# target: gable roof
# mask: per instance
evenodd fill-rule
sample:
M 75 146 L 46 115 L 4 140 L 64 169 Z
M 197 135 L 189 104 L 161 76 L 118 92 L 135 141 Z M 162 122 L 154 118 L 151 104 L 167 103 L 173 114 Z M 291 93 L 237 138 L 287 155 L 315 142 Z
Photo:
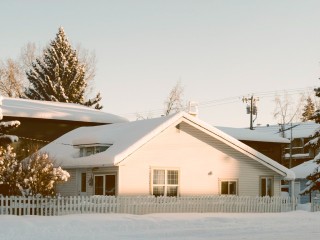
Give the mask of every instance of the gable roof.
M 1 107 L 3 116 L 6 117 L 29 118 L 42 119 L 47 119 L 58 120 L 87 122 L 104 123 L 109 123 L 128 122 L 128 120 L 122 117 L 99 110 L 93 109 L 79 104 L 45 101 L 26 99 L 14 98 L 2 97 L 2 103 Z M 1 96 L 0 99 L 1 102 Z
M 279 135 L 267 132 L 263 132 L 247 129 L 241 128 L 221 127 L 215 127 L 239 140 L 246 141 L 264 142 L 283 143 L 287 144 L 291 142 L 286 138 L 280 137 Z
M 48 152 L 54 159 L 64 167 L 78 167 L 111 166 L 121 164 L 127 157 L 160 133 L 172 125 L 176 125 L 183 121 L 189 121 L 197 125 L 200 129 L 208 131 L 216 138 L 233 148 L 239 151 L 269 168 L 277 172 L 288 179 L 294 179 L 294 173 L 288 169 L 271 159 L 260 153 L 220 130 L 188 114 L 183 112 L 165 117 L 129 122 L 90 127 L 82 127 L 74 130 L 60 137 L 40 150 Z M 111 144 L 107 151 L 84 157 L 78 157 L 78 150 L 73 147 L 86 144 Z

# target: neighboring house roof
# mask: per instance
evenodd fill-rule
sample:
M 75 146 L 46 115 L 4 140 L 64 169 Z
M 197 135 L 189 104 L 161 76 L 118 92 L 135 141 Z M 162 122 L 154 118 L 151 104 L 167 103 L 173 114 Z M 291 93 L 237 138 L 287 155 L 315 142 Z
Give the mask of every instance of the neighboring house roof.
M 304 179 L 313 172 L 317 165 L 317 163 L 312 159 L 292 168 L 291 169 L 295 174 L 297 179 Z
M 63 120 L 66 121 L 89 122 L 102 123 L 109 123 L 128 122 L 128 120 L 122 117 L 118 116 L 98 110 L 77 104 L 45 101 L 33 100 L 27 99 L 11 98 L 3 97 L 1 107 L 3 116 L 6 117 L 32 118 L 41 119 Z
M 288 179 L 294 179 L 294 173 L 285 167 L 232 137 L 216 128 L 188 114 L 182 112 L 170 116 L 124 123 L 119 123 L 90 127 L 82 127 L 74 130 L 60 137 L 40 150 L 47 152 L 63 167 L 71 168 L 76 167 L 114 166 L 120 164 L 131 154 L 172 125 L 177 125 L 185 120 L 193 123 L 206 131 L 209 131 L 216 138 L 233 148 L 239 151 L 269 168 L 272 169 Z M 88 144 L 112 144 L 106 151 L 96 154 L 84 157 L 79 157 L 79 150 L 74 148 L 75 145 L 85 145 Z
M 320 126 L 320 124 L 316 123 L 312 121 L 308 121 L 306 122 L 302 122 L 292 123 L 292 138 L 307 138 L 312 136 L 315 130 L 316 131 Z M 257 132 L 275 134 L 281 136 L 282 136 L 280 130 L 281 129 L 279 125 L 270 125 L 266 126 L 258 126 L 253 129 Z M 291 123 L 287 124 L 286 123 L 283 127 L 285 135 L 284 134 L 285 138 L 286 138 L 290 139 L 291 135 Z
M 226 133 L 241 141 L 250 141 L 265 142 L 284 143 L 286 144 L 291 142 L 288 139 L 281 137 L 278 135 L 272 133 L 266 132 L 261 132 L 253 130 L 240 128 L 222 127 L 215 127 Z

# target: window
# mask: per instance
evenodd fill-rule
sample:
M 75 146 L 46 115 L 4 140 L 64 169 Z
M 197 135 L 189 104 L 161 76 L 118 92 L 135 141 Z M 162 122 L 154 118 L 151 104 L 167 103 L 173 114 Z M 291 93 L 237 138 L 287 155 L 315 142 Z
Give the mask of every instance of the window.
M 152 186 L 152 194 L 156 196 L 178 196 L 179 178 L 179 172 L 178 170 L 158 169 L 154 169 L 153 171 Z
M 115 190 L 116 186 L 116 178 L 115 174 L 107 174 L 103 175 L 95 175 L 94 178 L 94 183 L 95 195 L 112 195 L 114 196 L 116 192 Z
M 81 174 L 81 192 L 86 192 L 86 173 L 84 172 L 82 173 Z
M 88 156 L 102 152 L 107 150 L 111 145 L 104 145 L 102 146 L 80 146 L 80 157 Z
M 237 195 L 237 181 L 235 180 L 221 180 L 220 183 L 220 194 L 223 195 Z
M 273 177 L 261 177 L 260 184 L 261 188 L 260 192 L 261 190 L 261 196 L 273 196 Z

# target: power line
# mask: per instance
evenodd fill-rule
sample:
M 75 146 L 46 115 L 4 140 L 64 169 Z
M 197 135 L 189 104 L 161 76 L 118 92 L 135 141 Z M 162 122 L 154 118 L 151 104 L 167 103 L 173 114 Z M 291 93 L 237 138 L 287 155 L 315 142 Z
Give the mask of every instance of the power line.
M 309 91 L 313 91 L 315 87 L 305 87 L 307 88 L 286 89 L 261 92 L 257 92 L 248 94 L 244 94 L 237 96 L 230 97 L 218 99 L 204 101 L 198 102 L 198 107 L 201 108 L 207 108 L 212 107 L 229 104 L 235 103 L 242 99 L 244 95 L 253 95 L 262 99 L 271 97 L 275 97 L 275 95 L 280 94 L 284 94 L 287 96 L 292 96 L 305 93 Z M 157 109 L 142 111 L 133 112 L 129 113 L 119 114 L 121 116 L 135 116 L 148 114 L 153 115 L 162 115 L 165 109 L 161 108 L 157 108 Z

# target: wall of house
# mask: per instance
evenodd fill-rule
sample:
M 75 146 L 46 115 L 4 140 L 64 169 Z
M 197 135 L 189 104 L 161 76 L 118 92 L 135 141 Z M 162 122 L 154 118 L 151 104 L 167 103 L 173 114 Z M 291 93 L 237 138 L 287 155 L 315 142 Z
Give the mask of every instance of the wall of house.
M 118 181 L 117 179 L 118 173 L 117 175 L 118 168 L 116 167 L 110 167 L 108 168 L 92 168 L 70 169 L 64 169 L 69 172 L 70 176 L 69 180 L 66 182 L 57 184 L 57 185 L 56 189 L 58 194 L 62 196 L 73 196 L 84 195 L 82 196 L 90 195 L 94 195 L 94 176 L 97 175 L 105 174 L 109 174 L 111 173 L 116 175 L 116 185 Z M 86 192 L 81 192 L 81 173 L 86 173 Z
M 204 195 L 219 194 L 219 180 L 238 180 L 238 195 L 252 196 L 256 196 L 260 195 L 260 177 L 265 176 L 270 176 L 274 178 L 274 195 L 280 195 L 280 184 L 281 176 L 273 171 L 254 160 L 230 147 L 206 133 L 198 129 L 191 123 L 180 123 L 179 128 L 171 127 L 167 129 L 129 156 L 124 161 L 119 164 L 119 175 L 118 190 L 120 195 L 149 195 L 151 192 L 151 170 L 155 168 L 179 169 L 179 189 L 180 195 Z
M 56 189 L 57 194 L 59 194 L 62 196 L 74 196 L 78 195 L 77 180 L 77 173 L 76 169 L 63 169 L 66 170 L 70 175 L 70 177 L 67 182 L 59 183 L 57 184 Z

